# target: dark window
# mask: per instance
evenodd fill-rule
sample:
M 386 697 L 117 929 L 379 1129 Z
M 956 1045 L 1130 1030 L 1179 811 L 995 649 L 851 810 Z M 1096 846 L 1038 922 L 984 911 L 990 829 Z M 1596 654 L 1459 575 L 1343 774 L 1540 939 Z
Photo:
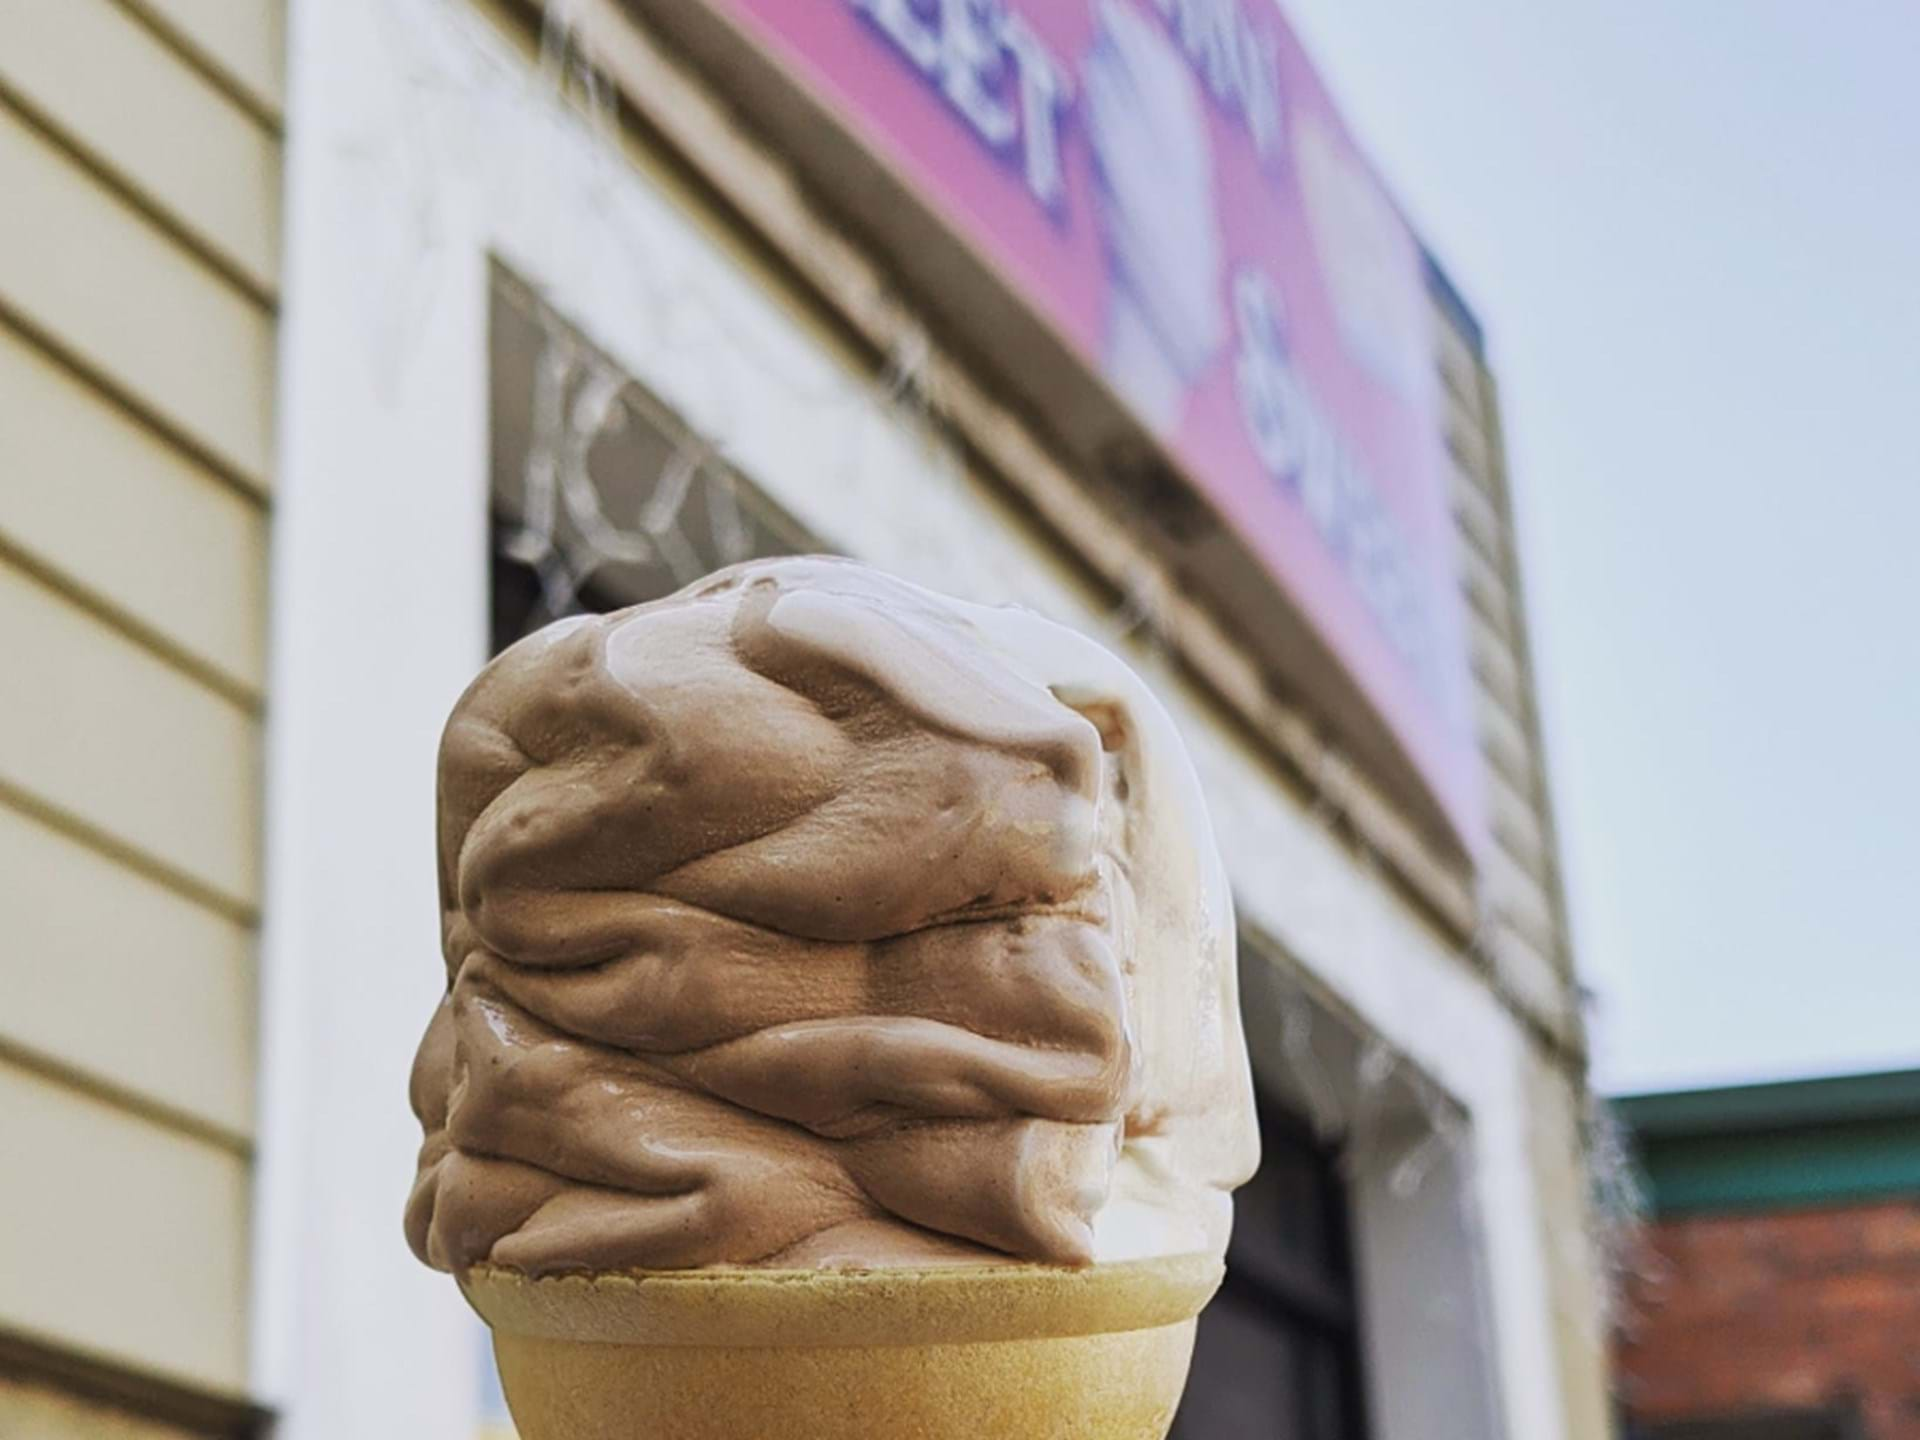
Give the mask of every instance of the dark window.
M 1335 1151 L 1317 1141 L 1305 1125 L 1264 1101 L 1261 1107 L 1263 1155 L 1259 1172 L 1235 1197 L 1235 1223 L 1223 1288 L 1200 1320 L 1190 1380 L 1171 1435 L 1175 1440 L 1363 1440 L 1366 1435 L 1346 1192 Z
M 511 275 L 495 271 L 490 316 L 491 637 L 495 652 L 565 614 L 605 611 L 660 598 L 714 570 L 752 557 L 821 550 L 801 526 L 728 466 L 724 458 L 657 397 L 625 375 L 560 316 Z

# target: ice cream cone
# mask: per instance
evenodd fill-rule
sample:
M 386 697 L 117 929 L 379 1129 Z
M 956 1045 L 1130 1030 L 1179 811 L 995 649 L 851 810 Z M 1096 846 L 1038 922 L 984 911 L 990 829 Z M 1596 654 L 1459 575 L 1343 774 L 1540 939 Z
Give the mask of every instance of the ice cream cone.
M 1160 1440 L 1168 1429 L 1187 1376 L 1196 1317 L 1221 1281 L 1222 1264 L 1207 1254 L 1061 1268 L 1021 1264 L 921 1270 L 819 1270 L 717 1269 L 535 1278 L 483 1265 L 461 1277 L 468 1300 L 492 1328 L 505 1393 L 523 1440 L 808 1440 L 821 1436 L 871 1437 L 875 1440 L 975 1440 L 995 1436 Z

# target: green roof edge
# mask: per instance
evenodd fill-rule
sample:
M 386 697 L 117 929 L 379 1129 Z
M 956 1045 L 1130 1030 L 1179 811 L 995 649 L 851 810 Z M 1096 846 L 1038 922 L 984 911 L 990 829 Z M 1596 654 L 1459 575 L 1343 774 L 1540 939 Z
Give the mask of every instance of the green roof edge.
M 1636 1094 L 1613 1098 L 1611 1106 L 1625 1127 L 1642 1139 L 1687 1136 L 1704 1136 L 1845 1123 L 1858 1120 L 1920 1117 L 1920 1069 L 1912 1069 L 1714 1088 Z
M 1660 1216 L 1820 1207 L 1920 1196 L 1920 1069 L 1630 1096 L 1611 1102 L 1628 1133 L 1653 1213 Z

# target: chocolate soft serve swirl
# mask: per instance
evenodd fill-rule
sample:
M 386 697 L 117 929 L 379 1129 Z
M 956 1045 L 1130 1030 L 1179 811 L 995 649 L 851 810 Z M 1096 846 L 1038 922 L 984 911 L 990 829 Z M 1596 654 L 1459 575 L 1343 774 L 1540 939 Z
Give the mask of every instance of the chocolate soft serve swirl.
M 557 623 L 498 656 L 457 704 L 441 743 L 438 834 L 447 988 L 413 1068 L 412 1101 L 426 1133 L 406 1226 L 415 1253 L 441 1269 L 488 1263 L 535 1273 L 728 1265 L 885 1267 L 1028 1261 L 1070 1264 L 1224 1249 L 1232 1189 L 1256 1162 L 1250 1079 L 1238 1021 L 1231 907 L 1194 773 L 1168 717 L 1132 671 L 1093 642 L 1027 611 L 954 602 L 850 562 L 811 558 L 745 564 L 648 606 Z

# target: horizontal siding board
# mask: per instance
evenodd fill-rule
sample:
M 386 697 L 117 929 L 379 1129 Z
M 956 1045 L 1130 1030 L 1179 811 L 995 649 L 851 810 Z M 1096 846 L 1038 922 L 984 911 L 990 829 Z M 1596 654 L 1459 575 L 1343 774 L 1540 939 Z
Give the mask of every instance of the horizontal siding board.
M 1482 691 L 1517 717 L 1524 717 L 1527 710 L 1527 696 L 1514 655 L 1503 639 L 1483 620 L 1470 622 L 1467 628 L 1471 667 L 1480 684 Z
M 1578 1023 L 1564 968 L 1567 956 L 1552 896 L 1553 856 L 1549 854 L 1536 740 L 1531 725 L 1531 682 L 1521 650 L 1521 607 L 1511 579 L 1511 545 L 1504 505 L 1504 478 L 1497 461 L 1490 378 L 1456 330 L 1444 322 L 1436 326 L 1452 511 L 1458 536 L 1461 588 L 1468 603 L 1467 630 L 1493 845 L 1483 854 L 1481 879 L 1490 922 L 1486 948 L 1503 986 L 1528 1010 L 1564 1036 L 1573 1034 Z
M 1453 510 L 1458 528 L 1481 558 L 1497 572 L 1504 568 L 1506 549 L 1505 530 L 1502 522 L 1486 493 L 1463 475 L 1455 473 L 1453 477 L 1452 494 Z
M 0 630 L 8 645 L 10 700 L 0 707 L 0 781 L 174 869 L 241 906 L 251 906 L 257 891 L 258 726 L 246 712 L 13 567 L 0 564 Z
M 92 387 L 0 326 L 0 396 L 7 397 L 9 420 L 0 430 L 0 544 L 27 554 L 257 696 L 263 684 L 268 522 L 261 506 L 188 459 Z
M 1496 646 L 1486 643 L 1484 626 L 1469 626 L 1469 646 L 1472 672 L 1476 680 L 1475 691 L 1480 702 L 1505 712 L 1525 734 L 1531 735 L 1526 729 L 1522 698 L 1510 660 Z M 1533 748 L 1529 737 L 1528 748 Z
M 131 871 L 112 859 L 0 804 L 0 915 L 5 915 L 6 943 L 0 946 L 0 1037 L 119 1088 L 192 1115 L 243 1140 L 252 1133 L 255 990 L 251 930 Z
M 0 1435 L 12 1440 L 205 1440 L 195 1433 L 133 1415 L 122 1409 L 89 1401 L 56 1388 L 0 1375 Z
M 1496 484 L 1490 466 L 1486 440 L 1478 423 L 1450 408 L 1443 416 L 1444 440 L 1458 472 L 1497 503 Z
M 1469 361 L 1462 363 L 1443 353 L 1438 369 L 1442 383 L 1441 392 L 1444 402 L 1468 412 L 1477 409 L 1479 400 L 1477 390 L 1478 372 Z
M 249 1165 L 229 1151 L 171 1132 L 20 1067 L 0 1061 L 0 1152 L 7 1160 L 6 1224 L 0 1224 L 0 1322 L 205 1385 L 236 1391 L 244 1385 Z
M 1484 692 L 1476 688 L 1475 699 L 1476 720 L 1483 752 L 1508 780 L 1523 790 L 1536 781 L 1537 769 L 1535 748 L 1516 718 Z
M 1497 844 L 1486 848 L 1482 862 L 1487 896 L 1498 913 L 1510 919 L 1516 928 L 1543 951 L 1550 952 L 1555 948 L 1556 927 L 1544 880 L 1538 871 L 1524 866 Z
M 1553 930 L 1545 929 L 1515 912 L 1502 909 L 1495 911 L 1492 921 L 1495 935 L 1506 935 L 1511 945 L 1525 948 L 1531 970 L 1554 977 L 1551 988 L 1564 983 L 1566 977 L 1560 960 L 1561 950 Z
M 1438 398 L 1442 436 L 1467 433 L 1479 435 L 1484 429 L 1484 413 L 1477 393 L 1464 395 L 1456 391 L 1451 376 L 1439 388 Z M 1486 480 L 1484 471 L 1473 471 L 1475 482 L 1484 484 Z M 1475 447 L 1475 453 L 1483 450 L 1484 441 Z
M 1503 770 L 1490 767 L 1487 783 L 1489 800 L 1488 813 L 1492 816 L 1512 814 L 1528 817 L 1528 822 L 1537 826 L 1538 807 L 1534 792 L 1530 788 L 1515 783 Z
M 1485 880 L 1489 891 L 1514 908 L 1544 914 L 1546 910 L 1550 869 L 1545 853 L 1533 848 L 1494 844 L 1485 849 Z M 1490 808 L 1495 814 L 1512 814 L 1511 793 L 1502 782 L 1496 782 L 1491 790 Z M 1515 853 L 1517 848 L 1524 849 L 1526 853 Z
M 1463 589 L 1474 612 L 1493 632 L 1503 645 L 1510 645 L 1515 632 L 1511 593 L 1499 573 L 1490 565 L 1485 556 L 1470 545 L 1459 547 L 1459 565 Z
M 1497 797 L 1492 805 L 1491 828 L 1496 842 L 1528 873 L 1544 882 L 1549 872 L 1550 862 L 1545 845 L 1543 829 L 1535 811 L 1530 807 L 1503 804 Z
M 0 0 L 0 88 L 13 94 L 108 173 L 230 264 L 254 287 L 270 294 L 278 276 L 278 139 L 246 111 L 212 86 L 113 0 Z
M 1457 403 L 1477 408 L 1482 368 L 1472 349 L 1450 317 L 1443 311 L 1437 311 L 1432 329 L 1435 337 L 1437 367 Z
M 1530 1013 L 1541 1019 L 1564 1036 L 1572 1025 L 1574 1000 L 1562 970 L 1528 939 L 1509 926 L 1496 921 L 1491 936 L 1492 963 L 1496 972 L 1509 990 Z
M 262 112 L 276 118 L 283 113 L 285 97 L 284 0 L 122 0 L 130 10 L 141 14 L 212 73 L 216 74 Z
M 0 225 L 0 302 L 258 489 L 264 490 L 270 451 L 270 409 L 274 349 L 272 315 L 100 184 L 87 170 L 12 112 L 0 107 L 0 195 L 6 196 L 6 223 Z

